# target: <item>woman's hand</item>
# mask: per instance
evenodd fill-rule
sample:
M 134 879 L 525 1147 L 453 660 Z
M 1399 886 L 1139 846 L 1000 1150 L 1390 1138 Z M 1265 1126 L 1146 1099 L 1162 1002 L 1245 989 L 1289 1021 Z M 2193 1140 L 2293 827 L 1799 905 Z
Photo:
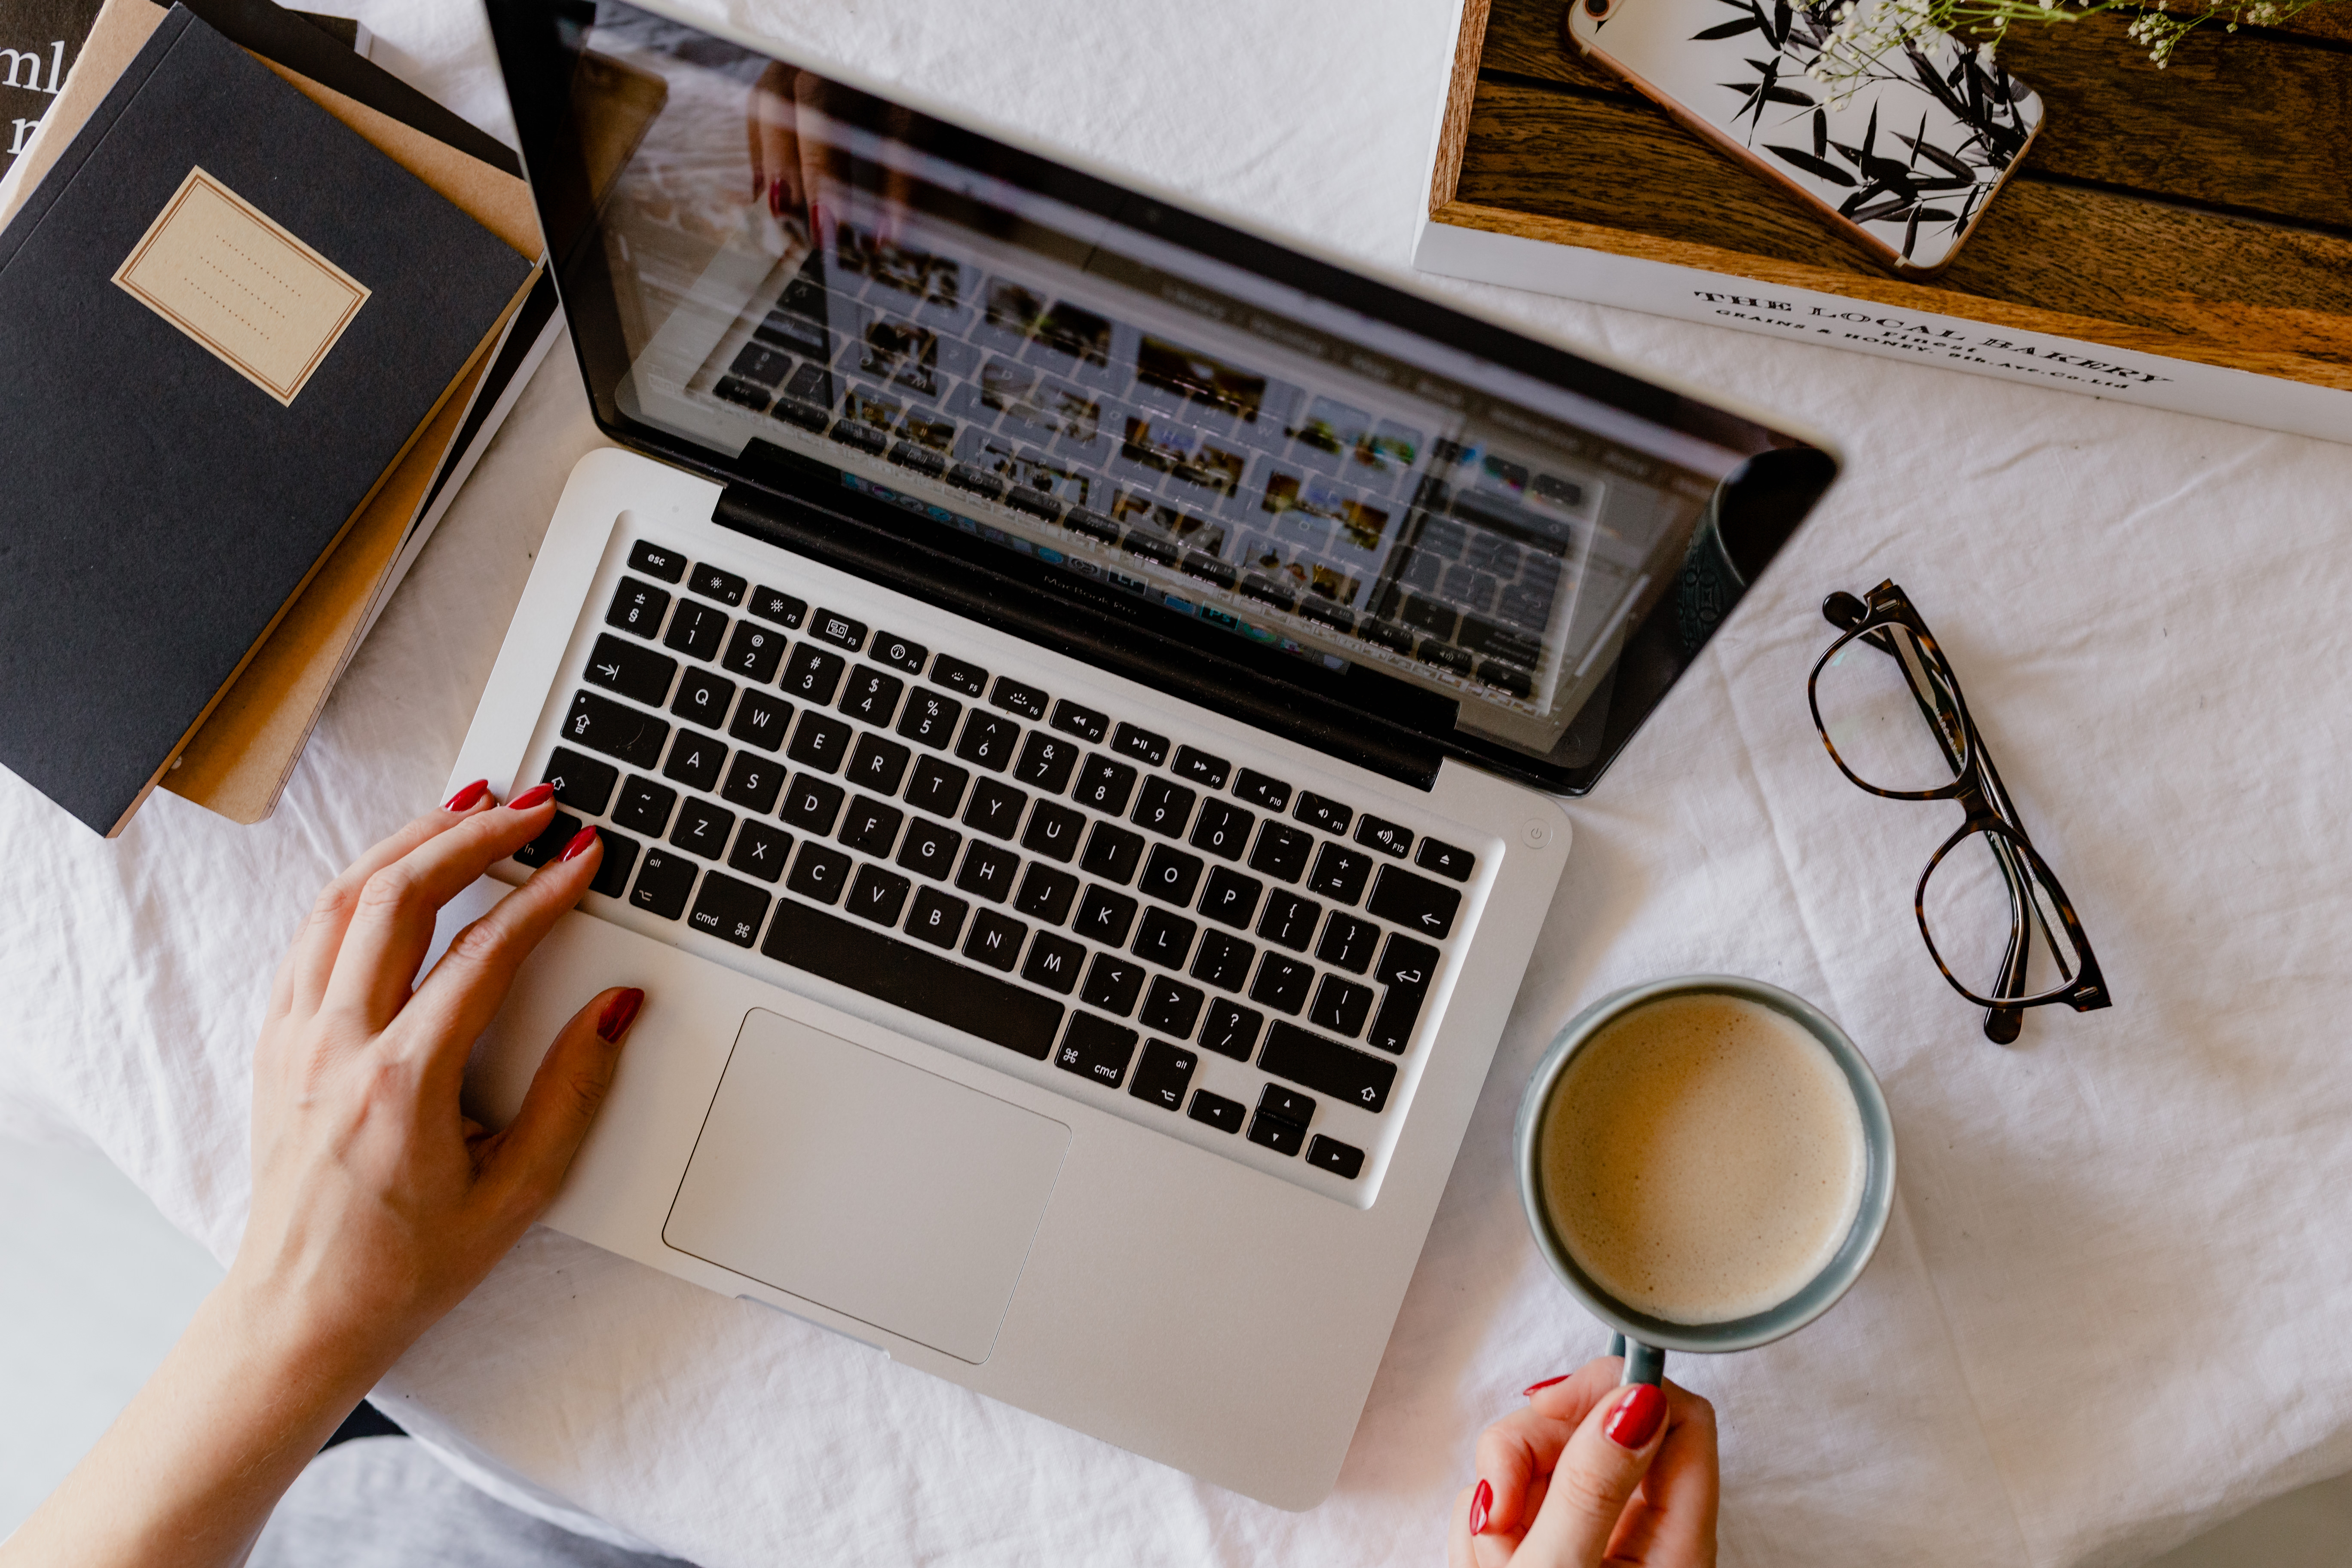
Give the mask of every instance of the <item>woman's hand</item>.
M 551 1044 L 511 1126 L 493 1134 L 463 1116 L 458 1095 L 471 1045 L 499 1010 L 520 964 L 588 887 L 602 857 L 593 828 L 459 934 L 421 986 L 415 984 L 441 908 L 487 870 L 546 831 L 555 813 L 549 787 L 534 786 L 503 807 L 478 783 L 373 848 L 322 892 L 278 971 L 255 1059 L 251 1214 L 235 1262 L 159 1371 L 63 1486 L 0 1551 L 0 1564 L 223 1564 L 238 1563 L 280 1495 L 338 1423 L 416 1337 L 478 1284 L 552 1198 L 605 1093 L 643 992 L 614 988 L 591 998 Z
M 1449 1537 L 1449 1568 L 1596 1568 L 1602 1564 L 1646 1564 L 1653 1568 L 1710 1568 L 1715 1562 L 1718 1475 L 1714 1412 L 1706 1401 L 1674 1384 L 1616 1386 L 1622 1362 L 1609 1356 L 1527 1390 L 1528 1405 L 1488 1426 L 1476 1446 L 1477 1480 L 1456 1498 Z

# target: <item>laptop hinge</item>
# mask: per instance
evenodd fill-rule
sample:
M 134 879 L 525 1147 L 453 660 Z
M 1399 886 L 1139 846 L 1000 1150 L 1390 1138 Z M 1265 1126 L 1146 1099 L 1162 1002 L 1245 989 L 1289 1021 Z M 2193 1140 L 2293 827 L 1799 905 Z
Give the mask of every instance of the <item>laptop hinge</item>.
M 1108 607 L 1111 592 L 1074 578 L 1049 599 L 1032 586 L 961 556 L 920 545 L 810 502 L 737 482 L 728 484 L 713 513 L 713 521 L 1033 643 L 1287 739 L 1336 759 L 1427 792 L 1433 787 L 1444 752 L 1420 736 L 1192 646 L 1156 638 Z M 1106 608 L 1093 610 L 1085 601 L 1094 592 L 1105 595 Z

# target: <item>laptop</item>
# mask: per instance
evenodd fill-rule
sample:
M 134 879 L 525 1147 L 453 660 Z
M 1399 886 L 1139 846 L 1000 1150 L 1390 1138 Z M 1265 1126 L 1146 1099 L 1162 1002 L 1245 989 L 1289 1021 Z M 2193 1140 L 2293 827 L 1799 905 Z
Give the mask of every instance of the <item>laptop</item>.
M 610 447 L 572 470 L 452 777 L 558 786 L 555 826 L 495 875 L 517 882 L 587 823 L 604 836 L 595 885 L 526 966 L 468 1073 L 472 1113 L 502 1123 L 561 1020 L 608 984 L 647 991 L 614 1087 L 547 1223 L 709 1289 L 812 1321 L 933 1374 L 1274 1505 L 1312 1507 L 1333 1485 L 1570 847 L 1560 798 L 1590 788 L 1833 477 L 1824 448 L 1765 420 L 1547 343 L 866 81 L 646 5 L 492 0 L 489 16 L 581 371 Z

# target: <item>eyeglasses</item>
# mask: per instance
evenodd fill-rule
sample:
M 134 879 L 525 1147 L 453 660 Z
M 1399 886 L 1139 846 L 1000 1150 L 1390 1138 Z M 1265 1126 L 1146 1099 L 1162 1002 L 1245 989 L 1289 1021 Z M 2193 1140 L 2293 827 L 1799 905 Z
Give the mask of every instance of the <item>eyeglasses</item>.
M 1966 821 L 1930 858 L 1915 891 L 1915 911 L 1929 952 L 1956 991 L 1986 1010 L 1985 1037 L 2003 1045 L 2018 1038 L 2025 1007 L 2063 1001 L 2081 1012 L 2112 1005 L 2081 923 L 2053 873 L 2032 846 L 1969 714 L 1958 683 L 1928 628 L 1900 588 L 1890 580 L 1871 590 L 1866 601 L 1840 591 L 1823 600 L 1822 616 L 1843 633 L 1817 661 L 1809 680 L 1809 704 L 1831 758 L 1852 783 L 1874 795 L 1900 800 L 1957 800 L 1966 811 Z

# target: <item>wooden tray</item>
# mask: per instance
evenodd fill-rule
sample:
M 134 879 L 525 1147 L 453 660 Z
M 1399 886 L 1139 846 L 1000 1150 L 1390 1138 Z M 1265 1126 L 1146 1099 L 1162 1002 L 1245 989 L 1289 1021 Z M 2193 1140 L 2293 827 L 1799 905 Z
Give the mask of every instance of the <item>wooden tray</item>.
M 2192 35 L 2161 72 L 2125 37 L 2127 20 L 2109 14 L 2070 25 L 2013 26 L 2004 63 L 2042 95 L 2048 113 L 2039 140 L 1950 268 L 1930 283 L 1901 281 L 1864 258 L 1790 197 L 1714 152 L 1564 41 L 1561 0 L 1466 0 L 1430 193 L 1430 226 L 1455 232 L 1423 266 L 1541 288 L 1549 285 L 1444 258 L 1486 254 L 1463 234 L 1495 235 L 1719 275 L 1766 289 L 1792 320 L 1730 324 L 1825 332 L 1819 296 L 2124 351 L 2108 369 L 2151 356 L 2352 393 L 2352 5 L 2320 7 L 2300 27 Z M 2284 419 L 2210 405 L 2237 378 L 2157 376 L 2197 387 L 2142 400 L 2352 441 L 2352 396 L 2260 396 L 2254 403 L 2302 411 Z M 1624 298 L 1624 288 L 1576 288 L 1579 277 L 1626 279 L 1640 269 L 1563 264 L 1559 292 L 1705 320 L 1721 312 Z

